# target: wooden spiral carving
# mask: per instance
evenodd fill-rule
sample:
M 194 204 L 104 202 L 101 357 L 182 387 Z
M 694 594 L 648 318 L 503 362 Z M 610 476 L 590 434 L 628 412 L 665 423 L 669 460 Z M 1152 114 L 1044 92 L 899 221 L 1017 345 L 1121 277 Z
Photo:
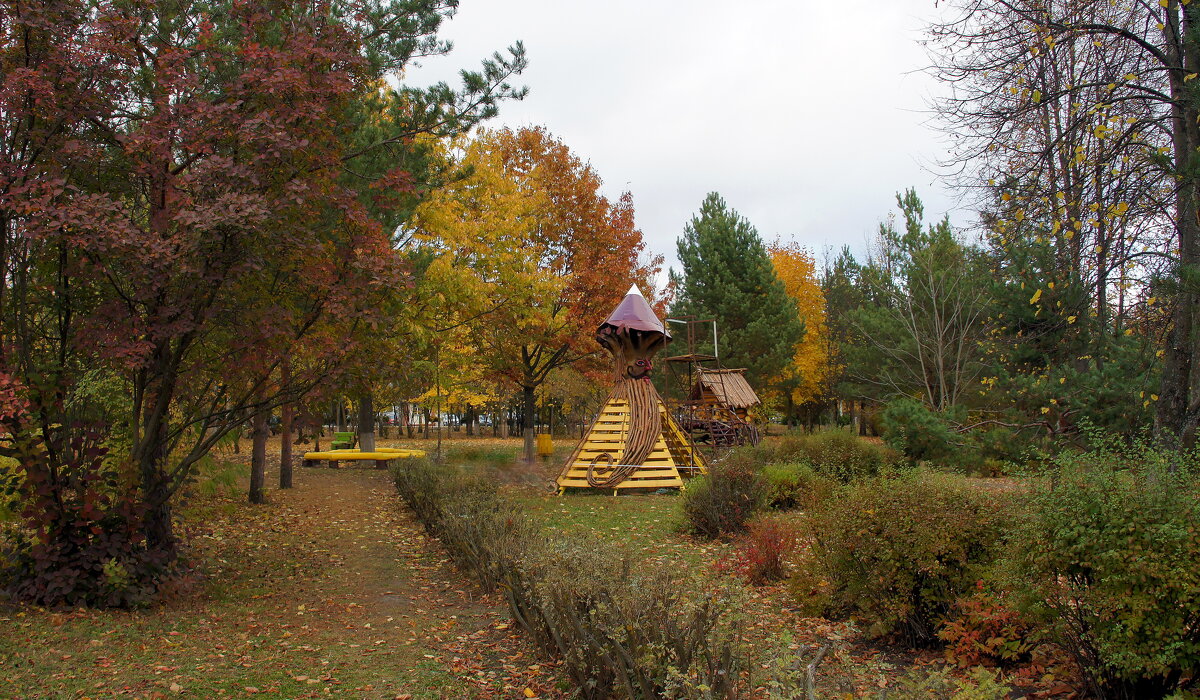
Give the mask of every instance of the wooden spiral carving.
M 624 434 L 625 447 L 615 467 L 609 454 L 603 454 L 593 459 L 588 468 L 587 479 L 590 486 L 598 488 L 612 488 L 630 477 L 651 453 L 661 432 L 661 417 L 658 409 L 659 397 L 652 383 L 647 379 L 636 379 L 622 378 L 618 382 L 614 397 L 627 399 L 629 406 Z M 606 458 L 607 465 L 600 465 L 601 458 Z

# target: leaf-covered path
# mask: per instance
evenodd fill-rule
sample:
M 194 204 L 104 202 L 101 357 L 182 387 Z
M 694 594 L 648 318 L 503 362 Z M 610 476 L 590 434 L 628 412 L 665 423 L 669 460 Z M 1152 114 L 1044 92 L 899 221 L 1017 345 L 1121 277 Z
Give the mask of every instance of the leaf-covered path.
M 555 674 L 509 626 L 506 610 L 451 567 L 436 542 L 426 536 L 399 502 L 386 472 L 363 469 L 297 469 L 295 490 L 270 492 L 270 504 L 256 508 L 242 503 L 240 494 L 206 501 L 191 514 L 188 536 L 192 557 L 205 571 L 201 587 L 160 608 L 135 612 L 53 612 L 30 608 L 0 608 L 0 662 L 8 671 L 0 681 L 0 696 L 33 697 L 183 696 L 206 697 L 261 695 L 284 697 L 320 697 L 331 695 L 371 698 L 554 697 Z

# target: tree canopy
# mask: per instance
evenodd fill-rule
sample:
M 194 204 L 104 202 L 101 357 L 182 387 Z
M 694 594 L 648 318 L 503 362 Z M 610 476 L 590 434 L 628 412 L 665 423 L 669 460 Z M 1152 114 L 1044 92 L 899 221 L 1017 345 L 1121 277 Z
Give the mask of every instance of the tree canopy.
M 767 250 L 756 229 L 714 192 L 705 197 L 698 213 L 689 221 L 677 243 L 678 256 L 683 267 L 678 301 L 672 309 L 672 316 L 690 315 L 698 319 L 713 318 L 717 321 L 720 360 L 725 367 L 746 367 L 748 380 L 760 386 L 782 372 L 792 358 L 797 344 L 806 332 L 796 305 L 776 273 Z

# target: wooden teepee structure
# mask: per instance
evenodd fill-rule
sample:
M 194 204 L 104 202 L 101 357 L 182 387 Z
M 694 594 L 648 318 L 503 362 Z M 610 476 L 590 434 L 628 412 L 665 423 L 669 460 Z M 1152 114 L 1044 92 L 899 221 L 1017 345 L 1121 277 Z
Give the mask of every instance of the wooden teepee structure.
M 635 285 L 597 332 L 597 340 L 614 356 L 616 383 L 599 415 L 565 464 L 557 480 L 560 493 L 567 488 L 595 488 L 619 490 L 682 487 L 682 477 L 706 472 L 706 465 L 702 456 L 672 418 L 650 380 L 653 355 L 671 339 L 669 333 L 651 309 Z

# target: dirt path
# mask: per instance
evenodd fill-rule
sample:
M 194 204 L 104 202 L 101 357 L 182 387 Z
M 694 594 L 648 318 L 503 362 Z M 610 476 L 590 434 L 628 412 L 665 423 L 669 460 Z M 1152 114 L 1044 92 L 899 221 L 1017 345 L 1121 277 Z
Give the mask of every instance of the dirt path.
M 203 501 L 189 517 L 190 555 L 206 572 L 200 588 L 163 607 L 143 612 L 94 612 L 52 613 L 35 609 L 0 609 L 0 658 L 13 669 L 0 680 L 0 697 L 164 696 L 239 697 L 261 694 L 288 698 L 334 695 L 370 698 L 555 697 L 556 675 L 509 626 L 506 610 L 451 567 L 442 552 L 399 503 L 386 472 L 363 469 L 320 469 L 297 469 L 294 490 L 269 492 L 269 505 L 254 507 L 242 503 L 242 493 Z

